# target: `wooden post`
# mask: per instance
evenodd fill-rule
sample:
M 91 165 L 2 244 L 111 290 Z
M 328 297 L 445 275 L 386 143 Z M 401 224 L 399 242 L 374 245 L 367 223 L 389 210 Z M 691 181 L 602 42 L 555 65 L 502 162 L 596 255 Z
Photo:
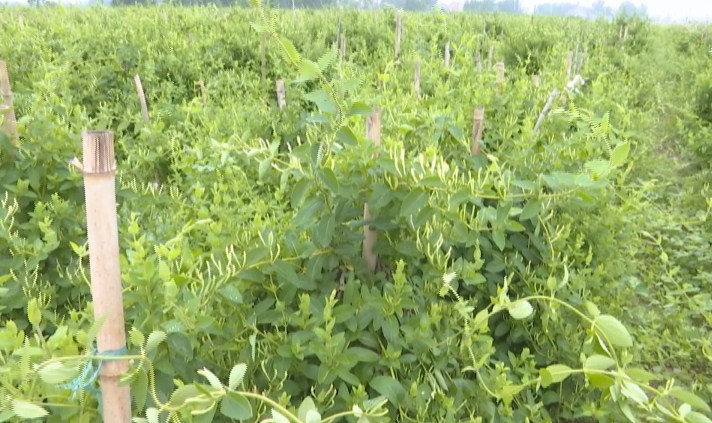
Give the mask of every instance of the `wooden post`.
M 139 75 L 135 75 L 134 80 L 137 93 L 139 98 L 141 110 L 142 115 L 145 122 L 149 122 L 149 115 L 145 95 L 142 85 L 141 80 Z
M 535 87 L 539 87 L 541 84 L 541 76 L 537 74 L 531 76 L 532 83 Z
M 476 69 L 479 74 L 482 70 L 482 57 L 481 52 L 478 51 L 476 54 Z
M 401 51 L 402 27 L 402 15 L 400 11 L 397 14 L 396 18 L 395 41 L 395 58 L 397 61 L 400 57 Z
M 118 228 L 116 208 L 115 179 L 116 166 L 115 162 L 113 133 L 108 131 L 94 131 L 82 133 L 83 149 L 83 162 L 82 166 L 84 175 L 92 301 L 95 320 L 104 321 L 97 336 L 98 355 L 115 355 L 126 347 L 119 254 Z M 126 423 L 131 421 L 131 407 L 129 386 L 119 386 L 120 377 L 127 372 L 129 367 L 127 361 L 106 359 L 101 365 L 100 376 L 104 423 Z
M 3 124 L 1 130 L 8 133 L 11 137 L 14 145 L 18 145 L 19 139 L 16 127 L 16 117 L 13 106 L 13 97 L 6 61 L 0 61 L 0 93 L 2 96 L 2 104 Z
M 577 57 L 575 63 L 574 75 L 575 74 L 580 74 L 581 70 L 583 67 L 587 54 L 587 50 L 583 50 L 585 51 Z
M 445 46 L 444 53 L 444 65 L 445 69 L 449 69 L 450 65 L 450 46 L 449 41 L 447 41 Z
M 420 95 L 420 80 L 421 64 L 420 59 L 416 59 L 414 66 L 414 90 L 417 97 L 421 96 Z
M 487 65 L 488 69 L 490 69 L 492 68 L 492 64 L 494 52 L 494 46 L 490 46 L 488 54 Z
M 208 97 L 206 88 L 203 80 L 199 80 L 198 82 L 201 93 L 201 97 L 204 104 L 205 106 L 208 102 Z
M 369 270 L 373 273 L 376 268 L 378 260 L 378 255 L 373 251 L 378 237 L 378 235 L 368 224 L 364 226 L 364 238 L 362 255 L 368 266 Z M 377 107 L 367 118 L 366 124 L 367 138 L 371 140 L 376 146 L 380 146 L 381 140 L 381 110 Z M 368 222 L 372 218 L 367 204 L 364 204 L 364 220 Z
M 474 110 L 472 135 L 471 150 L 471 155 L 478 155 L 480 152 L 480 142 L 481 142 L 484 124 L 484 106 L 479 106 Z
M 558 89 L 554 88 L 549 97 L 545 105 L 540 114 L 536 123 L 531 137 L 530 142 L 534 140 L 540 128 L 543 123 L 546 116 L 549 112 L 551 108 L 554 101 L 558 94 Z
M 628 32 L 629 28 L 627 24 L 624 28 L 623 37 L 624 40 L 627 40 L 628 38 Z
M 569 51 L 567 54 L 566 59 L 566 77 L 569 81 L 572 77 L 573 66 L 574 58 L 573 52 Z
M 497 62 L 496 67 L 496 77 L 498 88 L 501 90 L 499 91 L 503 90 L 504 85 L 505 81 L 505 66 L 504 62 L 499 61 L 501 62 Z
M 278 104 L 279 108 L 283 110 L 286 105 L 286 98 L 284 80 L 280 79 L 276 81 L 276 89 Z
M 346 51 L 346 41 L 344 33 L 340 34 L 339 46 L 340 54 L 340 60 L 341 62 L 345 61 Z

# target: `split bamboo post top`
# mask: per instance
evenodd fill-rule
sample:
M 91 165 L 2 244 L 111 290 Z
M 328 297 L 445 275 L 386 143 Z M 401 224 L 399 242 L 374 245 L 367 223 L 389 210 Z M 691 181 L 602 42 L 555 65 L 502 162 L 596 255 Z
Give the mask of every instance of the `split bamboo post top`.
M 505 66 L 504 62 L 501 62 L 501 61 L 496 63 L 496 73 L 497 85 L 498 85 L 500 89 L 502 89 L 505 82 Z
M 369 270 L 373 273 L 377 267 L 378 257 L 374 250 L 375 245 L 377 241 L 377 232 L 373 231 L 368 224 L 364 226 L 364 238 L 362 255 L 368 266 Z M 381 110 L 377 108 L 367 117 L 366 126 L 367 138 L 371 140 L 376 146 L 380 146 L 381 142 Z M 369 221 L 372 217 L 369 210 L 368 204 L 364 204 L 364 220 Z
M 401 50 L 402 28 L 402 15 L 399 10 L 396 17 L 395 40 L 395 58 L 396 60 L 400 58 Z
M 414 89 L 416 96 L 420 97 L 420 84 L 421 68 L 421 64 L 420 59 L 416 59 L 415 63 L 414 64 Z
M 91 290 L 95 320 L 102 322 L 97 338 L 97 355 L 105 357 L 102 362 L 99 375 L 102 398 L 104 423 L 126 423 L 131 421 L 130 391 L 128 386 L 119 386 L 120 377 L 128 371 L 128 364 L 126 360 L 110 359 L 111 356 L 126 355 L 126 342 L 119 257 L 118 225 L 116 209 L 115 176 L 116 169 L 113 133 L 108 131 L 90 131 L 82 133 L 83 153 L 83 164 L 81 165 L 84 175 Z
M 7 65 L 5 61 L 0 61 L 0 93 L 2 96 L 2 102 L 0 105 L 0 112 L 3 116 L 3 122 L 1 130 L 9 133 L 13 140 L 13 142 L 16 146 L 19 138 L 16 128 L 16 116 L 13 107 L 13 96 L 10 83 L 9 74 L 7 70 Z
M 444 53 L 444 67 L 447 69 L 449 69 L 450 65 L 450 45 L 449 41 L 447 41 L 445 46 Z
M 149 116 L 145 94 L 140 77 L 139 75 L 135 75 L 134 80 L 137 93 L 140 103 L 142 115 L 145 122 L 149 122 Z

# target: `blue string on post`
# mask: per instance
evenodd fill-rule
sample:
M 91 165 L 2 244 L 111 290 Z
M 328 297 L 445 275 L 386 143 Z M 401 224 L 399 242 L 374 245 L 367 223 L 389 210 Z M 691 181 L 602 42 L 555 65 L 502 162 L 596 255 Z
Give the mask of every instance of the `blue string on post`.
M 108 357 L 120 357 L 128 354 L 128 349 L 124 347 L 122 348 L 98 352 L 96 348 L 93 349 L 91 356 L 101 356 L 96 365 L 94 363 L 95 358 L 90 358 L 78 376 L 67 383 L 60 385 L 61 388 L 71 390 L 72 394 L 71 398 L 75 399 L 78 394 L 82 391 L 87 391 L 97 400 L 100 415 L 102 411 L 102 401 L 100 393 L 95 384 L 96 380 L 100 373 L 101 368 L 104 361 L 114 360 Z

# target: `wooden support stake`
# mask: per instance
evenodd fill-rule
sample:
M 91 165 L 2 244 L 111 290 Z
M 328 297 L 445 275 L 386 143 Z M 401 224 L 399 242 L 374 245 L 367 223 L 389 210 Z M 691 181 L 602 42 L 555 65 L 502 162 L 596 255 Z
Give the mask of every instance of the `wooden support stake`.
M 346 42 L 345 35 L 342 33 L 340 36 L 339 44 L 340 54 L 340 60 L 341 62 L 345 61 L 346 53 Z
M 0 61 L 0 92 L 3 101 L 1 109 L 3 116 L 3 122 L 1 130 L 10 134 L 12 141 L 16 147 L 19 142 L 19 136 L 16 127 L 16 117 L 13 105 L 13 97 L 7 65 L 5 61 Z
M 574 62 L 574 56 L 573 52 L 569 51 L 567 54 L 566 59 L 566 77 L 569 81 L 572 77 L 573 68 Z
M 149 122 L 149 115 L 145 95 L 142 85 L 141 80 L 139 75 L 135 75 L 134 80 L 137 93 L 139 98 L 141 110 L 142 115 L 145 122 Z
M 487 63 L 488 70 L 492 68 L 493 57 L 494 55 L 494 46 L 490 46 L 488 54 Z
M 484 106 L 479 106 L 474 110 L 472 135 L 471 150 L 471 155 L 478 155 L 480 152 L 480 144 L 481 142 L 484 124 Z
M 420 95 L 420 82 L 421 64 L 420 59 L 416 59 L 414 66 L 414 90 L 417 97 L 421 96 Z
M 97 336 L 98 355 L 110 356 L 120 354 L 126 347 L 119 253 L 118 228 L 116 208 L 115 179 L 116 166 L 115 162 L 113 133 L 108 131 L 93 131 L 82 133 L 83 151 L 83 162 L 82 166 L 84 175 L 92 301 L 95 320 L 104 321 Z M 119 386 L 119 380 L 130 368 L 126 360 L 118 360 L 104 359 L 100 369 L 100 383 L 102 398 L 104 423 L 126 423 L 131 421 L 131 405 L 129 386 Z
M 535 87 L 539 87 L 541 84 L 541 76 L 537 74 L 533 75 L 532 74 L 531 80 L 532 78 L 532 83 Z
M 505 66 L 504 62 L 499 61 L 501 62 L 497 62 L 496 67 L 496 79 L 498 87 L 501 91 L 503 89 L 505 82 Z
M 623 37 L 624 40 L 627 40 L 628 38 L 628 32 L 629 28 L 627 24 L 624 28 Z
M 481 73 L 482 69 L 482 57 L 481 52 L 478 51 L 476 54 L 476 69 L 478 73 Z
M 400 57 L 401 53 L 402 27 L 402 15 L 400 11 L 397 14 L 396 18 L 395 41 L 395 58 L 397 61 Z
M 574 72 L 575 75 L 580 74 L 582 69 L 584 65 L 587 54 L 587 50 L 583 50 L 585 51 L 577 57 L 576 60 Z
M 201 97 L 204 104 L 205 106 L 208 102 L 208 96 L 206 88 L 203 80 L 199 80 L 198 82 L 201 93 Z
M 378 257 L 374 250 L 378 235 L 368 224 L 364 226 L 364 238 L 362 255 L 367 264 L 370 271 L 375 272 L 378 260 Z M 381 110 L 377 107 L 367 118 L 366 124 L 367 138 L 371 140 L 376 146 L 380 146 L 381 142 Z M 372 219 L 367 203 L 364 206 L 364 220 L 368 221 Z
M 276 91 L 277 95 L 278 105 L 280 109 L 284 109 L 285 106 L 286 108 L 286 98 L 284 80 L 280 79 L 276 81 Z
M 551 108 L 553 103 L 559 92 L 558 89 L 554 88 L 549 97 L 545 105 L 540 114 L 536 123 L 531 137 L 529 142 L 533 141 Z
M 450 45 L 449 41 L 447 41 L 444 50 L 444 65 L 445 69 L 449 69 L 450 65 Z

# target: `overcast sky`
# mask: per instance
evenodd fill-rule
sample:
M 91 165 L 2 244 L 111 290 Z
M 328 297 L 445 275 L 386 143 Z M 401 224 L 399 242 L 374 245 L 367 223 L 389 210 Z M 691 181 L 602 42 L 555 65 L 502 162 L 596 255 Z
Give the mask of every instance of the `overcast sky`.
M 649 17 L 664 18 L 668 17 L 677 20 L 689 18 L 700 20 L 712 19 L 712 0 L 632 0 L 631 2 L 639 5 L 644 4 L 647 8 Z M 519 0 L 522 7 L 530 11 L 535 5 L 543 3 L 578 3 L 585 6 L 591 6 L 596 0 Z M 624 1 L 622 0 L 603 0 L 607 5 L 616 8 Z

